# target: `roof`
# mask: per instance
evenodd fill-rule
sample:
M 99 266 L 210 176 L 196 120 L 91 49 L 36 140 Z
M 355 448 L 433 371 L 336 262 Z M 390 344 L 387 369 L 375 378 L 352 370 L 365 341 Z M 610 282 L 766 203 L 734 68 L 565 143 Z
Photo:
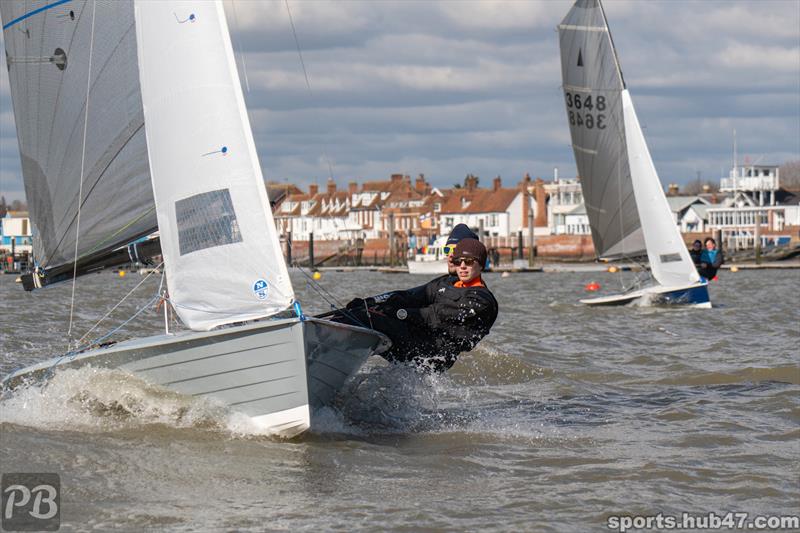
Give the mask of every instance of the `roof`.
M 520 192 L 518 189 L 501 188 L 497 190 L 482 189 L 464 190 L 462 191 L 456 190 L 445 199 L 442 206 L 441 213 L 493 213 L 506 212 L 513 201 Z
M 693 204 L 689 207 L 696 212 L 701 219 L 706 220 L 708 219 L 708 208 L 713 206 L 703 204 Z
M 667 196 L 667 199 L 671 212 L 680 212 L 692 205 L 698 203 L 705 205 L 709 202 L 698 196 Z

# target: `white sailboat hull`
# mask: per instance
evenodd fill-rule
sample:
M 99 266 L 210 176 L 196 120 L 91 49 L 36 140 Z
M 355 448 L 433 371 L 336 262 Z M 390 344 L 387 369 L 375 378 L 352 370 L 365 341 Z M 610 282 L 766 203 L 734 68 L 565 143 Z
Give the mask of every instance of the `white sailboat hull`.
M 290 437 L 306 431 L 311 425 L 311 411 L 330 403 L 350 376 L 356 372 L 369 356 L 387 349 L 391 342 L 380 333 L 362 328 L 315 319 L 301 320 L 295 318 L 260 322 L 209 332 L 188 332 L 129 340 L 67 357 L 52 359 L 17 371 L 3 379 L 3 388 L 13 388 L 44 379 L 54 370 L 87 366 L 121 369 L 132 373 L 148 382 L 182 394 L 207 398 L 250 417 L 257 432 Z
M 712 306 L 708 293 L 707 282 L 701 282 L 683 286 L 674 286 L 668 287 L 657 285 L 623 293 L 580 300 L 580 303 L 592 306 L 608 306 L 632 304 L 661 305 L 703 308 L 711 308 Z
M 436 261 L 416 260 L 408 262 L 408 268 L 409 274 L 423 274 L 427 275 L 444 274 L 448 272 L 448 268 L 446 260 L 441 259 Z

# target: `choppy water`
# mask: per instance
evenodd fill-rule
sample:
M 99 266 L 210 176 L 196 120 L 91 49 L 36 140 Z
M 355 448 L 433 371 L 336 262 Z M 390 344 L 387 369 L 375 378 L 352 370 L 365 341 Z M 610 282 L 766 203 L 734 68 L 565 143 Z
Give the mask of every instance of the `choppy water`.
M 481 530 L 572 531 L 605 530 L 608 515 L 740 511 L 756 514 L 800 514 L 800 397 L 798 271 L 727 272 L 710 288 L 716 309 L 586 308 L 575 303 L 590 279 L 612 287 L 621 274 L 571 273 L 488 275 L 488 282 L 502 308 L 492 334 L 443 377 L 420 376 L 374 358 L 353 383 L 337 409 L 324 412 L 315 431 L 291 442 L 245 434 L 240 420 L 212 406 L 160 391 L 118 372 L 84 370 L 59 374 L 46 389 L 22 391 L 0 401 L 0 462 L 3 471 L 57 472 L 62 476 L 62 529 L 279 530 Z M 1 278 L 0 369 L 2 374 L 65 349 L 70 285 L 25 294 L 7 275 Z M 78 286 L 75 331 L 78 336 L 142 278 L 104 273 L 85 278 Z M 321 283 L 341 300 L 420 283 L 425 278 L 365 272 L 327 272 Z M 152 279 L 113 316 L 127 317 L 154 293 L 158 280 Z M 151 312 L 125 331 L 131 335 L 158 333 L 163 328 L 161 315 Z M 294 285 L 308 312 L 327 310 L 297 272 Z

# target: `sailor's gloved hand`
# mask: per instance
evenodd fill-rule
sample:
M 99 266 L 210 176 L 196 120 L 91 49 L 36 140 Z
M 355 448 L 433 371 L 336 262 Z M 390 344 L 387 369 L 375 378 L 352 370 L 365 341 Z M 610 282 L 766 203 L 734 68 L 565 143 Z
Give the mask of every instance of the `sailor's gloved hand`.
M 370 307 L 375 305 L 375 299 L 370 297 L 365 299 L 363 298 L 356 298 L 347 303 L 346 309 L 350 310 L 355 309 L 363 309 L 366 307 Z

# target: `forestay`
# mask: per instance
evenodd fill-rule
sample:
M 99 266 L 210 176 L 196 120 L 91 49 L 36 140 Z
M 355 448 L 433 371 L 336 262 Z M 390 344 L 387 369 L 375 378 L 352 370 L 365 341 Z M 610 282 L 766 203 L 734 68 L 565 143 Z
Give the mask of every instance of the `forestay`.
M 85 259 L 119 247 L 155 230 L 156 222 L 146 150 L 136 54 L 133 3 L 69 1 L 16 1 L 2 0 L 0 4 L 11 93 L 21 156 L 22 170 L 33 229 L 35 258 L 40 267 L 53 268 L 73 262 L 76 250 L 79 259 Z M 78 209 L 81 180 L 83 192 L 78 236 Z M 88 118 L 84 145 L 84 119 Z M 90 66 L 90 45 L 93 40 Z
M 288 307 L 293 299 L 293 292 L 272 217 L 239 82 L 221 2 L 135 1 L 135 11 L 140 75 L 150 167 L 171 300 L 184 323 L 196 330 L 268 316 Z
M 625 137 L 621 95 L 625 85 L 602 8 L 597 0 L 578 0 L 559 26 L 563 86 L 573 148 L 597 256 L 610 258 L 643 255 L 645 246 L 633 190 Z

